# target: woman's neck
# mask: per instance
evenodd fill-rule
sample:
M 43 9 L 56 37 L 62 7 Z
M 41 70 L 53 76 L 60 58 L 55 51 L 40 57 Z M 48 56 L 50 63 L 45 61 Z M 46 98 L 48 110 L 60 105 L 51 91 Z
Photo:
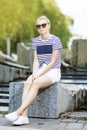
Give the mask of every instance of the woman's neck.
M 48 34 L 44 34 L 40 35 L 41 40 L 47 40 L 53 35 L 49 33 Z

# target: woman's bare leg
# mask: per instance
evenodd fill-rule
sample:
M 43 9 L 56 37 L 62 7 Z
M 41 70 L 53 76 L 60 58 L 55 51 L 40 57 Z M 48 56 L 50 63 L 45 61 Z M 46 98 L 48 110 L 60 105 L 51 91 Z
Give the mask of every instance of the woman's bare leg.
M 25 81 L 22 95 L 22 103 L 26 100 L 30 89 L 32 84 L 32 76 L 33 75 L 29 76 L 27 80 Z M 21 114 L 24 116 L 28 115 L 27 114 L 28 109 L 27 109 Z
M 30 88 L 30 89 L 27 93 L 27 101 L 26 99 L 24 100 L 23 101 L 21 106 L 17 111 L 19 115 L 25 116 L 27 113 L 28 108 L 32 103 L 36 97 L 38 93 L 38 91 L 40 88 L 44 88 L 47 87 L 52 84 L 52 83 L 51 79 L 47 76 L 43 76 L 37 79 L 33 82 L 31 87 Z
M 31 76 L 25 81 L 24 86 L 22 96 L 22 103 L 26 98 L 27 96 L 29 91 L 32 84 L 32 76 Z

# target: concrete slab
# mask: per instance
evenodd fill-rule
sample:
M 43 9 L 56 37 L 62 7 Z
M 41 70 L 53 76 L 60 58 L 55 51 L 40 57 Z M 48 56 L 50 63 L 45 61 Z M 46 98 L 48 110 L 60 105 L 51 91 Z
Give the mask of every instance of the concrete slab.
M 87 120 L 87 112 L 85 111 L 80 111 L 78 112 L 73 112 L 66 114 L 66 117 L 70 118 L 81 119 Z
M 71 117 L 72 118 L 67 118 L 61 119 L 63 118 L 57 119 L 50 119 L 34 118 L 29 118 L 30 122 L 28 125 L 17 126 L 13 126 L 12 122 L 7 121 L 4 117 L 4 115 L 0 114 L 0 130 L 10 130 L 8 129 L 12 128 L 12 130 L 28 130 L 26 129 L 31 130 L 87 130 L 87 121 L 85 120 L 74 119 Z M 84 113 L 77 112 L 79 116 L 79 113 L 80 113 L 81 117 L 82 115 L 82 114 L 85 115 L 85 112 Z M 72 117 L 75 113 L 71 113 Z
M 25 130 L 25 128 L 16 127 L 12 127 L 11 126 L 12 130 Z M 9 130 L 9 127 L 5 126 L 0 126 L 0 130 Z M 34 128 L 36 129 L 30 128 L 26 128 L 26 130 L 40 130 L 42 129 L 38 129 Z
M 59 118 L 62 113 L 66 113 L 68 111 L 73 111 L 77 109 L 77 108 L 80 109 L 81 105 L 85 103 L 83 102 L 86 102 L 87 96 L 87 84 L 75 84 L 63 83 L 59 82 L 61 83 L 56 83 L 50 86 L 50 87 L 39 91 L 38 95 L 34 102 L 33 102 L 29 108 L 28 112 L 28 116 L 30 117 L 41 118 Z M 18 109 L 19 106 L 20 108 L 21 102 L 22 92 L 24 84 L 24 82 L 22 81 L 18 82 L 12 82 L 10 83 L 9 96 L 9 112 L 12 112 Z

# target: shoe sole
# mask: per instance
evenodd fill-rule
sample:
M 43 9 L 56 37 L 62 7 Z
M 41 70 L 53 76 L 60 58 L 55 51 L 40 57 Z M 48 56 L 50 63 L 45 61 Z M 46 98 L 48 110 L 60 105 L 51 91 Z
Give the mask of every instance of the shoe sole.
M 28 125 L 30 123 L 26 123 L 22 124 L 14 124 L 12 125 L 17 126 Z

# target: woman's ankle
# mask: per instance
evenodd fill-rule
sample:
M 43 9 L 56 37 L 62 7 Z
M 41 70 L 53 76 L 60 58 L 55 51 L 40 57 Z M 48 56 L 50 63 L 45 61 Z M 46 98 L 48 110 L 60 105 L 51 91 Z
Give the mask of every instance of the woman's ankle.
M 23 112 L 22 111 L 20 108 L 18 110 L 17 108 L 17 113 L 20 117 L 21 116 Z

